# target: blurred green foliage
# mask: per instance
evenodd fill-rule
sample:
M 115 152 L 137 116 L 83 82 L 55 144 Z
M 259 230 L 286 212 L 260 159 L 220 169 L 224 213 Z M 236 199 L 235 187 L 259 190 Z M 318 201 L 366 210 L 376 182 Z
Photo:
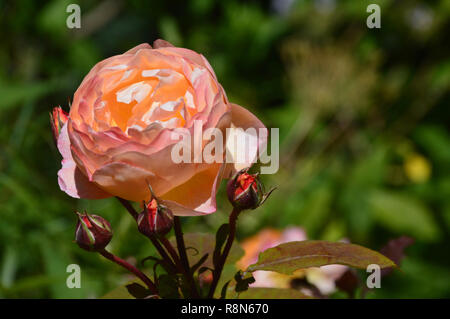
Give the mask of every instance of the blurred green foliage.
M 182 1 L 84 1 L 54 0 L 44 4 L 31 0 L 0 3 L 0 298 L 28 297 L 75 298 L 97 297 L 130 279 L 121 269 L 96 255 L 81 250 L 72 242 L 76 219 L 73 211 L 86 209 L 110 220 L 115 233 L 110 249 L 121 257 L 142 259 L 153 252 L 153 248 L 136 232 L 134 223 L 115 200 L 86 201 L 72 199 L 58 189 L 56 174 L 60 166 L 60 157 L 53 143 L 48 117 L 51 108 L 60 105 L 66 110 L 79 83 L 92 66 L 101 59 L 123 52 L 140 43 L 162 38 L 206 55 L 232 102 L 246 106 L 260 117 L 267 126 L 281 128 L 281 167 L 276 175 L 263 177 L 267 185 L 278 185 L 278 189 L 263 207 L 240 217 L 239 238 L 244 238 L 267 226 L 283 228 L 289 225 L 304 226 L 309 238 L 333 240 L 344 238 L 377 250 L 392 238 L 407 234 L 417 240 L 408 250 L 401 270 L 383 280 L 382 288 L 368 294 L 369 298 L 390 297 L 450 297 L 450 257 L 448 252 L 450 220 L 450 136 L 449 132 L 450 42 L 450 1 L 402 1 L 274 0 L 270 1 L 204 0 Z M 222 189 L 219 195 L 219 212 L 210 216 L 183 219 L 185 231 L 212 231 L 225 221 L 230 210 Z M 66 288 L 66 267 L 74 262 L 82 266 L 82 289 Z M 381 5 L 381 29 L 368 29 L 366 6 L 373 2 Z M 68 3 L 78 3 L 81 7 L 81 29 L 67 29 Z

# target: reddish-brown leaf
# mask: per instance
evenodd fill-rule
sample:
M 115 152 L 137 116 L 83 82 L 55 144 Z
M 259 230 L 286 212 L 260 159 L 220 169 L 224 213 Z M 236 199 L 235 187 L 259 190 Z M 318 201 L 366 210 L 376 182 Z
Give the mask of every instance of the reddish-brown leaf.
M 395 263 L 383 255 L 375 251 L 358 245 L 338 242 L 333 242 L 308 240 L 309 241 L 301 241 L 285 243 L 272 248 L 268 249 L 260 254 L 257 262 L 246 269 L 251 272 L 259 270 L 274 271 L 288 275 L 301 268 L 316 267 L 332 264 L 341 264 L 357 268 L 366 269 L 369 264 L 378 264 L 380 268 L 395 267 Z

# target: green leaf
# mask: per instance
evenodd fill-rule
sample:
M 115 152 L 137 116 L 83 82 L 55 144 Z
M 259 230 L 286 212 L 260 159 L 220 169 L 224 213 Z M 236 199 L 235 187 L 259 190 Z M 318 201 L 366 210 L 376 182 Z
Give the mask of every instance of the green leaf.
M 161 298 L 173 299 L 177 299 L 181 296 L 178 289 L 178 285 L 177 278 L 173 276 L 165 274 L 164 274 L 158 277 L 159 286 L 158 284 L 159 295 L 162 297 Z
M 227 282 L 231 280 L 231 281 L 227 288 L 227 291 L 231 291 L 229 290 L 231 289 L 233 293 L 235 290 L 236 280 L 235 282 L 234 277 L 235 275 L 238 270 L 233 264 L 225 264 L 222 274 L 219 280 L 218 287 L 223 287 Z M 215 298 L 219 298 L 221 297 L 221 293 L 220 289 L 216 289 L 215 295 L 214 296 Z
M 83 290 L 81 289 L 71 289 L 64 283 L 67 277 L 67 273 L 66 271 L 67 265 L 71 264 L 71 258 L 56 242 L 52 242 L 49 238 L 41 238 L 41 251 L 43 260 L 45 265 L 46 273 L 51 276 L 57 276 L 61 279 L 52 283 L 49 287 L 51 290 L 53 296 L 57 296 L 59 298 L 82 298 Z
M 432 241 L 439 238 L 440 234 L 438 227 L 430 212 L 427 207 L 417 200 L 407 196 L 396 193 L 381 191 L 375 191 L 369 194 L 369 201 L 372 207 L 375 219 L 380 223 L 399 234 L 406 234 L 418 239 L 428 241 Z
M 306 295 L 297 290 L 292 289 L 270 288 L 249 288 L 248 290 L 243 292 L 239 294 L 239 299 L 311 299 L 312 297 Z
M 307 241 L 301 241 L 285 243 L 266 250 L 259 255 L 258 262 L 248 267 L 247 271 L 255 271 L 259 270 L 274 271 L 290 275 L 295 271 L 302 268 L 314 267 L 318 267 L 331 264 L 341 264 L 357 268 L 365 269 L 369 264 L 378 264 L 381 268 L 392 267 L 396 266 L 391 260 L 379 253 L 359 245 L 343 243 L 322 241 L 309 240 Z
M 447 130 L 443 127 L 435 125 L 425 125 L 420 127 L 414 135 L 418 141 L 419 145 L 429 154 L 432 159 L 440 164 L 444 167 L 447 167 L 450 162 L 450 135 Z
M 229 283 L 230 285 L 231 280 L 229 281 L 227 281 L 223 286 L 221 290 L 221 294 L 220 299 L 225 299 L 226 297 L 227 290 L 228 288 Z
M 245 291 L 249 289 L 249 285 L 255 282 L 255 278 L 251 275 L 249 276 L 248 274 L 244 277 L 241 270 L 240 272 L 240 270 L 235 274 L 234 279 L 236 281 L 235 290 L 237 293 Z
M 147 297 L 148 296 L 153 294 L 152 292 L 143 286 L 137 283 L 133 283 L 126 285 L 126 288 L 129 293 L 137 299 L 142 299 Z
M 36 100 L 49 93 L 55 89 L 55 82 L 45 82 L 19 83 L 15 84 L 0 82 L 0 96 L 2 96 L 2 102 L 0 108 L 3 111 L 7 109 L 11 108 L 15 106 L 19 106 L 25 101 Z
M 3 259 L 1 267 L 0 266 L 1 271 L 0 282 L 1 286 L 6 287 L 11 287 L 14 281 L 17 269 L 17 262 L 18 252 L 12 246 L 7 246 L 5 251 L 3 255 Z

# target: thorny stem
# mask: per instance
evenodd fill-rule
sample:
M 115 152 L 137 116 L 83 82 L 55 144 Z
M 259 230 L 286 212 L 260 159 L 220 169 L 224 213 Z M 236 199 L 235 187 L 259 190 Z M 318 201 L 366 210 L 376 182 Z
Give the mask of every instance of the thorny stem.
M 99 251 L 100 254 L 109 260 L 110 260 L 121 266 L 131 272 L 144 282 L 146 284 L 150 291 L 156 295 L 158 294 L 158 290 L 157 288 L 151 280 L 151 279 L 147 277 L 144 273 L 134 266 L 122 259 L 103 249 Z
M 232 246 L 233 242 L 235 238 L 236 230 L 236 224 L 238 216 L 241 210 L 233 207 L 233 210 L 229 217 L 229 221 L 230 231 L 222 255 L 221 255 L 218 263 L 215 267 L 213 273 L 213 280 L 209 291 L 208 298 L 214 298 L 214 293 L 218 284 L 220 278 L 227 258 Z
M 176 238 L 178 253 L 179 251 L 180 260 L 184 270 L 184 274 L 191 291 L 192 297 L 196 298 L 200 297 L 196 288 L 195 282 L 192 274 L 190 270 L 189 262 L 187 257 L 185 243 L 184 244 L 183 232 L 182 232 L 180 220 L 178 216 L 174 216 L 174 229 Z

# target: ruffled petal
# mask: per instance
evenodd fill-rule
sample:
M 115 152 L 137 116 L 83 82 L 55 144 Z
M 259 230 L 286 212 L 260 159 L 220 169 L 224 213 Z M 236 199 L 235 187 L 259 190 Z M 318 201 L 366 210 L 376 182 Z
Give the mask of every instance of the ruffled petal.
M 67 193 L 70 196 L 75 198 L 98 199 L 107 198 L 113 196 L 110 194 L 105 192 L 98 187 L 93 183 L 89 181 L 85 175 L 77 168 L 75 162 L 72 160 L 62 160 L 62 168 L 58 172 L 58 182 L 60 189 Z
M 173 189 L 169 192 L 162 196 L 162 203 L 171 209 L 175 216 L 194 216 L 210 214 L 216 211 L 216 196 L 217 190 L 223 178 L 223 173 L 224 165 L 220 164 L 216 164 L 207 169 L 197 174 L 185 183 Z
M 147 43 L 142 43 L 125 52 L 124 54 L 134 54 L 138 51 L 142 49 L 152 49 L 152 47 Z
M 69 135 L 68 137 L 67 122 L 63 127 L 57 141 L 58 148 L 63 158 L 62 162 L 62 167 L 58 172 L 58 183 L 61 190 L 62 190 L 72 197 L 77 198 L 98 199 L 110 197 L 112 196 L 101 189 L 95 184 L 89 181 L 87 177 L 78 169 L 74 161 L 71 153 Z
M 228 178 L 236 172 L 244 168 L 250 167 L 257 159 L 260 151 L 263 151 L 267 145 L 267 129 L 259 119 L 248 110 L 236 104 L 230 103 L 232 116 L 230 132 L 227 137 L 227 145 L 226 145 L 228 156 L 227 162 L 232 162 L 232 165 L 228 165 L 225 174 Z
M 152 185 L 154 185 L 155 175 L 151 172 L 128 163 L 116 162 L 105 165 L 96 171 L 92 176 L 92 180 L 104 189 L 115 196 L 134 201 L 141 202 L 150 198 L 150 192 L 147 186 L 146 180 Z
M 153 42 L 153 48 L 156 49 L 164 47 L 173 47 L 175 46 L 170 43 L 170 42 L 160 39 L 158 39 Z

